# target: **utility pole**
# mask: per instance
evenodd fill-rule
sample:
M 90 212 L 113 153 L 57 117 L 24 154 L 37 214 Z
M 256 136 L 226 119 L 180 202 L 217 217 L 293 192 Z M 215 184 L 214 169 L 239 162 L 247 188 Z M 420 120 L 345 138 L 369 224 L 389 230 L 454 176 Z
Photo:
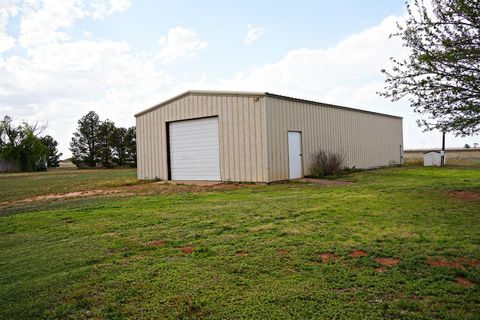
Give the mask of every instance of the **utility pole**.
M 443 131 L 442 138 L 442 142 L 441 159 L 441 167 L 444 167 L 445 165 L 445 135 L 446 135 L 445 131 Z

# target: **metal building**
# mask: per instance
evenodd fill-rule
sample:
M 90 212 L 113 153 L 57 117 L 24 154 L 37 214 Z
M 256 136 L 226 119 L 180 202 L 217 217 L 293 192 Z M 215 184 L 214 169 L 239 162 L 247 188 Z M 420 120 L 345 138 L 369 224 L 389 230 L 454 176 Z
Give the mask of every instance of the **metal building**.
M 313 153 L 318 150 L 336 151 L 344 154 L 345 164 L 350 167 L 365 168 L 393 165 L 402 163 L 403 145 L 402 118 L 394 116 L 299 99 L 263 92 L 188 91 L 153 107 L 136 114 L 138 171 L 138 179 L 187 180 L 210 180 L 256 182 L 270 182 L 307 176 Z

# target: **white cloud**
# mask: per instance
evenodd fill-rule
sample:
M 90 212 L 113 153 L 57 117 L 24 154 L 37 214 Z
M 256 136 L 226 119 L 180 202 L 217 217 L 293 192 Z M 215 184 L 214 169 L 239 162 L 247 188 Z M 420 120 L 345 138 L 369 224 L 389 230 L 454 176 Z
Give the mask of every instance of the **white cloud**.
M 20 45 L 25 48 L 53 43 L 60 41 L 64 41 L 72 39 L 67 33 L 58 31 L 61 28 L 68 28 L 72 26 L 75 20 L 84 17 L 85 13 L 81 6 L 82 2 L 79 0 L 63 0 L 61 1 L 55 0 L 31 1 L 25 3 L 25 13 L 22 18 L 20 24 Z
M 165 63 L 169 63 L 181 58 L 190 60 L 196 57 L 200 51 L 206 50 L 208 44 L 206 41 L 202 41 L 197 33 L 190 29 L 180 27 L 176 27 L 169 30 L 167 34 L 162 37 L 159 41 L 159 43 L 162 47 L 158 55 L 158 58 Z
M 25 11 L 20 24 L 20 36 L 19 40 L 22 47 L 26 48 L 54 43 L 61 41 L 67 41 L 72 40 L 69 34 L 65 31 L 58 31 L 61 29 L 67 29 L 72 27 L 76 20 L 86 17 L 91 17 L 94 19 L 101 19 L 109 15 L 126 10 L 131 7 L 131 0 L 95 0 L 91 1 L 77 0 L 30 0 L 25 2 L 23 10 Z
M 17 15 L 19 9 L 19 5 L 17 1 L 13 0 L 5 0 L 0 3 L 0 54 L 11 49 L 15 46 L 16 41 L 13 37 L 8 34 L 6 29 L 9 18 Z
M 132 4 L 131 0 L 112 0 L 110 1 L 111 5 L 111 8 L 109 12 L 111 14 L 115 12 L 120 12 L 124 11 L 128 9 L 132 6 Z
M 237 73 L 234 78 L 224 82 L 225 85 L 239 86 L 243 89 L 277 91 L 324 100 L 330 96 L 335 99 L 349 95 L 352 90 L 383 78 L 380 71 L 390 56 L 405 54 L 405 50 L 398 41 L 391 40 L 387 37 L 391 32 L 395 31 L 397 18 L 392 16 L 385 19 L 381 24 L 366 29 L 343 40 L 333 47 L 324 49 L 310 49 L 306 48 L 292 50 L 286 53 L 284 57 L 278 61 Z
M 50 0 L 29 0 L 24 2 L 21 9 L 17 2 L 11 1 L 8 7 L 4 1 L 0 3 L 1 32 L 7 18 L 20 12 L 19 22 L 20 41 L 25 51 L 20 55 L 0 56 L 0 114 L 8 114 L 19 120 L 41 121 L 49 125 L 48 131 L 60 142 L 60 150 L 68 156 L 69 139 L 76 126 L 76 120 L 90 110 L 95 110 L 104 118 L 109 118 L 124 126 L 134 125 L 133 114 L 146 106 L 146 98 L 160 100 L 159 92 L 166 92 L 173 78 L 158 67 L 157 56 L 134 52 L 129 43 L 92 37 L 88 32 L 84 34 L 86 40 L 74 40 L 69 33 L 69 29 L 78 19 L 95 16 L 88 3 L 77 0 L 54 1 Z M 109 1 L 104 14 L 109 14 L 127 9 L 130 1 L 114 1 Z
M 112 0 L 108 1 L 102 0 L 96 0 L 91 3 L 91 7 L 94 9 L 88 13 L 95 19 L 100 19 L 117 12 L 122 12 L 130 8 L 132 4 L 131 0 Z
M 249 45 L 258 40 L 263 36 L 266 32 L 264 27 L 256 27 L 250 24 L 248 24 L 247 27 L 247 33 L 245 37 L 244 42 L 248 45 Z
M 131 102 L 126 96 L 134 100 L 138 97 L 150 93 L 168 82 L 170 77 L 156 66 L 154 56 L 148 56 L 134 53 L 128 43 L 109 40 L 84 40 L 74 42 L 58 43 L 27 50 L 28 58 L 13 57 L 7 58 L 0 65 L 0 87 L 5 88 L 0 96 L 0 101 L 4 103 L 25 105 L 36 104 L 40 105 L 56 99 L 77 99 L 83 101 L 117 100 L 115 106 L 120 107 Z M 122 98 L 126 102 L 119 103 Z

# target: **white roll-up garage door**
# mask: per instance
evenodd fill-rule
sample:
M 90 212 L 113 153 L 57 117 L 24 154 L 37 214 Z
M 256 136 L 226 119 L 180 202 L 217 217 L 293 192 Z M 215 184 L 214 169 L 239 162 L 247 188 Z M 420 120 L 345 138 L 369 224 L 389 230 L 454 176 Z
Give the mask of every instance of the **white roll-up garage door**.
M 219 144 L 218 125 L 218 117 L 206 118 L 173 122 L 169 124 L 169 138 L 170 158 L 171 180 L 211 180 L 216 181 L 220 180 Z

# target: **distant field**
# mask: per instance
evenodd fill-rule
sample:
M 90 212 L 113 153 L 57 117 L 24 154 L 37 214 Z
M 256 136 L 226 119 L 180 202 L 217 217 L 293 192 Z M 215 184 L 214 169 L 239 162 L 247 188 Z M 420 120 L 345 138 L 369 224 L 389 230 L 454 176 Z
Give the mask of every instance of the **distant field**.
M 447 149 L 446 153 L 447 157 L 446 162 L 448 166 L 455 167 L 476 167 L 480 169 L 480 149 L 464 149 L 458 148 L 460 149 Z M 423 153 L 430 150 L 427 149 L 423 150 L 404 150 L 405 163 L 410 164 L 423 165 Z M 436 150 L 439 151 L 439 149 Z
M 30 197 L 56 193 L 64 193 L 84 190 L 88 190 L 130 185 L 139 183 L 136 177 L 136 169 L 102 169 L 88 170 L 66 169 L 64 170 L 54 170 L 46 172 L 32 173 L 16 173 L 0 174 L 0 202 L 22 199 Z
M 123 189 L 149 191 L 153 194 L 124 194 L 42 202 L 0 210 L 0 319 L 325 319 L 478 319 L 480 312 L 480 169 L 415 167 L 387 169 L 356 173 L 347 177 L 353 184 L 329 187 L 295 182 L 266 186 L 226 184 L 217 188 L 200 188 L 155 184 L 135 185 Z M 42 192 L 104 187 L 135 183 L 134 170 L 77 171 L 75 172 L 1 176 L 2 199 L 13 199 Z

